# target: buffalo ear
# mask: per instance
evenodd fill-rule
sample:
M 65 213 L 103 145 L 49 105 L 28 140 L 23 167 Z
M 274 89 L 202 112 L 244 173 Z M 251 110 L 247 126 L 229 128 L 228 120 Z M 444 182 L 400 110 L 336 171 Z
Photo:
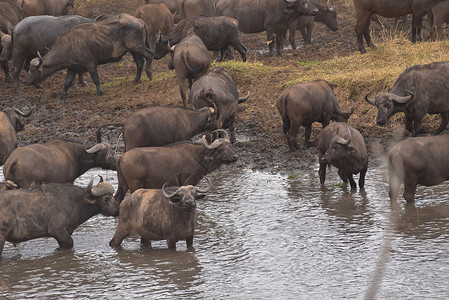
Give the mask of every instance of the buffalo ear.
M 356 150 L 352 147 L 348 147 L 348 153 L 352 156 L 354 156 L 356 154 Z
M 196 197 L 197 201 L 198 199 L 202 199 L 206 197 L 208 195 L 204 194 L 198 194 Z

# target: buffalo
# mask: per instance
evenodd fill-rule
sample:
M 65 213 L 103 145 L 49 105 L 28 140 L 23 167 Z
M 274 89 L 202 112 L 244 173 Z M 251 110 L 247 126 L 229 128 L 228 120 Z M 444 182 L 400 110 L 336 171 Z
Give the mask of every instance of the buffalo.
M 19 116 L 25 117 L 29 117 L 32 112 L 31 108 L 28 113 L 24 113 L 16 108 L 12 109 L 8 108 L 1 112 L 0 113 L 0 165 L 3 165 L 10 154 L 13 150 L 17 148 L 17 132 L 23 130 L 24 126 L 24 123 Z
M 168 53 L 171 46 L 177 44 L 186 37 L 189 32 L 193 31 L 203 42 L 208 50 L 213 51 L 222 51 L 218 60 L 222 60 L 225 52 L 228 48 L 230 46 L 234 47 L 240 54 L 243 61 L 246 61 L 246 48 L 240 41 L 239 27 L 238 20 L 225 16 L 215 17 L 195 16 L 184 19 L 179 23 L 166 35 L 161 38 L 157 46 L 155 54 L 155 59 L 159 59 Z
M 12 35 L 3 33 L 0 29 L 0 64 L 4 72 L 5 76 L 5 80 L 6 82 L 10 82 L 12 78 L 10 73 L 9 70 L 8 61 L 11 59 L 12 55 L 12 43 L 11 36 Z
M 120 205 L 119 219 L 115 234 L 109 244 L 111 246 L 116 247 L 120 245 L 124 238 L 133 233 L 137 233 L 141 238 L 141 244 L 151 246 L 151 240 L 166 240 L 168 248 L 172 249 L 176 249 L 176 242 L 180 240 L 185 240 L 188 248 L 192 247 L 196 220 L 196 200 L 205 196 L 198 194 L 203 194 L 209 191 L 211 187 L 211 181 L 206 177 L 208 185 L 204 190 L 191 185 L 181 186 L 171 193 L 167 192 L 164 184 L 162 189 L 140 189 L 127 196 Z
M 68 15 L 70 8 L 73 8 L 74 4 L 74 0 L 17 0 L 18 5 L 22 8 L 26 16 L 47 15 L 57 16 Z
M 208 142 L 206 135 L 203 135 L 201 144 L 197 144 L 189 142 L 182 142 L 162 147 L 153 147 L 135 148 L 121 155 L 117 162 L 118 188 L 114 196 L 118 201 L 122 201 L 125 195 L 128 190 L 132 193 L 140 188 L 149 188 L 154 189 L 161 188 L 164 183 L 168 182 L 168 186 L 183 185 L 196 185 L 202 177 L 218 168 L 221 164 L 226 163 L 234 162 L 239 158 L 230 142 L 228 134 L 223 130 L 218 130 L 224 134 L 223 138 L 219 137 L 211 143 Z
M 100 167 L 106 169 L 116 170 L 116 160 L 108 145 L 103 143 L 97 144 L 86 150 L 83 144 L 74 141 L 62 140 L 54 140 L 43 144 L 33 144 L 18 148 L 13 151 L 5 162 L 3 170 L 4 176 L 6 180 L 11 180 L 17 184 L 20 188 L 29 188 L 32 184 L 47 183 L 73 183 L 75 179 L 93 167 Z
M 352 175 L 360 173 L 359 180 L 359 187 L 364 188 L 366 174 L 368 166 L 368 156 L 366 146 L 363 138 L 361 134 L 349 124 L 341 122 L 333 122 L 323 129 L 318 136 L 317 146 L 319 154 L 319 162 L 320 166 L 319 171 L 320 183 L 324 185 L 326 172 L 326 166 L 330 164 L 338 168 L 338 173 L 341 179 L 345 182 L 349 181 L 352 189 L 356 189 L 356 184 Z
M 173 17 L 170 11 L 167 6 L 162 3 L 156 4 L 149 4 L 143 5 L 136 9 L 133 14 L 136 17 L 142 19 L 145 23 L 147 27 L 147 32 L 148 36 L 147 38 L 150 50 L 155 51 L 157 39 L 160 34 L 164 35 L 169 33 L 172 29 L 174 24 Z
M 193 81 L 199 78 L 203 75 L 207 73 L 211 62 L 210 56 L 208 50 L 201 39 L 193 32 L 191 32 L 178 44 L 174 46 L 175 48 L 173 54 L 173 65 L 176 73 L 176 77 L 178 82 L 181 96 L 184 108 L 186 105 L 186 93 L 185 80 L 188 79 L 189 89 L 191 89 Z
M 73 248 L 73 240 L 71 235 L 76 228 L 93 216 L 100 213 L 107 216 L 118 216 L 118 205 L 112 197 L 114 190 L 110 183 L 102 182 L 93 187 L 93 179 L 85 189 L 71 184 L 56 184 L 36 185 L 28 189 L 20 189 L 0 192 L 0 235 L 0 257 L 3 251 L 5 240 L 14 244 L 34 239 L 45 237 L 52 237 L 56 239 L 60 248 Z
M 318 12 L 316 16 L 301 16 L 296 20 L 291 23 L 289 27 L 289 41 L 292 47 L 292 49 L 296 49 L 296 45 L 295 40 L 296 30 L 299 29 L 302 35 L 305 44 L 311 44 L 311 40 L 312 32 L 314 26 L 314 22 L 321 22 L 333 31 L 337 31 L 339 27 L 337 19 L 337 13 L 335 9 L 327 5 L 323 5 L 315 1 L 311 1 L 313 5 L 317 8 Z
M 405 119 L 406 129 L 411 132 L 413 136 L 418 136 L 423 119 L 427 113 L 432 114 L 440 114 L 442 118 L 441 124 L 436 132 L 438 134 L 444 131 L 449 121 L 449 101 L 446 96 L 449 91 L 449 84 L 446 79 L 449 74 L 449 62 L 437 62 L 432 64 L 417 65 L 407 68 L 404 72 L 400 74 L 393 86 L 388 92 L 382 92 L 377 94 L 374 99 L 369 98 L 370 92 L 365 96 L 365 100 L 370 104 L 376 106 L 378 110 L 377 120 L 377 124 L 382 126 L 385 125 L 390 117 L 399 112 L 405 112 Z
M 276 107 L 282 118 L 283 122 L 283 130 L 286 135 L 288 146 L 292 152 L 300 148 L 295 139 L 300 126 L 305 126 L 305 147 L 309 147 L 309 141 L 313 122 L 318 122 L 322 123 L 323 127 L 327 126 L 331 120 L 342 122 L 347 122 L 349 118 L 352 114 L 354 109 L 354 104 L 350 112 L 346 112 L 342 111 L 337 101 L 333 91 L 333 86 L 326 81 L 321 79 L 309 82 L 305 82 L 294 85 L 286 89 L 276 100 Z
M 13 84 L 15 91 L 19 91 L 19 74 L 23 67 L 28 72 L 30 61 L 37 56 L 38 51 L 42 56 L 47 53 L 61 33 L 75 25 L 83 23 L 93 23 L 92 19 L 74 15 L 57 17 L 45 15 L 46 16 L 33 16 L 25 18 L 14 27 L 12 35 L 14 43 L 10 45 L 12 56 L 12 72 Z M 82 77 L 82 73 L 78 74 L 80 83 L 84 84 Z
M 176 106 L 158 106 L 139 110 L 130 114 L 124 123 L 118 123 L 106 124 L 98 128 L 97 133 L 97 142 L 101 143 L 101 131 L 104 126 L 123 126 L 123 135 L 125 146 L 125 152 L 138 147 L 153 147 L 162 146 L 178 142 L 187 140 L 200 133 L 217 129 L 216 109 L 211 108 L 207 108 L 195 110 Z
M 215 7 L 218 16 L 226 16 L 238 19 L 240 31 L 246 33 L 257 33 L 265 31 L 269 45 L 269 52 L 270 56 L 274 55 L 273 49 L 275 45 L 271 42 L 276 38 L 277 54 L 282 57 L 282 47 L 284 34 L 289 27 L 290 23 L 302 15 L 315 15 L 319 12 L 309 0 L 218 0 Z
M 79 24 L 72 27 L 65 31 L 58 37 L 50 51 L 43 57 L 38 53 L 38 58 L 33 59 L 30 63 L 30 70 L 25 78 L 25 85 L 37 84 L 55 72 L 62 69 L 67 69 L 67 73 L 63 90 L 59 98 L 65 98 L 68 89 L 77 73 L 88 71 L 92 79 L 96 86 L 98 96 L 103 94 L 100 84 L 100 79 L 98 75 L 97 66 L 103 64 L 120 61 L 123 56 L 129 51 L 132 55 L 137 65 L 137 72 L 134 81 L 136 84 L 140 79 L 141 73 L 144 63 L 144 57 L 146 61 L 146 73 L 148 78 L 152 79 L 151 68 L 153 53 L 146 45 L 147 31 L 144 21 L 127 14 L 120 14 L 120 15 L 108 18 L 99 22 Z
M 432 186 L 437 185 L 449 179 L 449 170 L 448 166 L 449 158 L 449 134 L 444 134 L 437 136 L 419 137 L 409 138 L 397 143 L 388 153 L 389 191 L 389 196 L 392 201 L 396 201 L 399 193 L 399 189 L 402 182 L 404 183 L 404 189 L 403 196 L 407 203 L 413 203 L 416 191 L 417 185 Z
M 372 15 L 375 14 L 389 18 L 398 17 L 409 14 L 413 14 L 412 27 L 412 41 L 416 42 L 417 38 L 422 41 L 421 31 L 422 25 L 422 19 L 431 9 L 435 5 L 445 0 L 398 0 L 394 1 L 386 0 L 354 0 L 354 5 L 356 16 L 356 23 L 355 28 L 358 45 L 358 49 L 362 54 L 367 52 L 363 44 L 363 37 L 365 37 L 366 42 L 369 47 L 375 47 L 375 46 L 370 37 L 369 27 Z
M 231 143 L 235 143 L 235 135 L 234 122 L 236 117 L 238 104 L 246 101 L 249 96 L 249 91 L 246 97 L 239 97 L 235 82 L 233 80 L 226 70 L 220 67 L 216 67 L 208 72 L 207 74 L 199 78 L 192 86 L 189 97 L 189 103 L 193 105 L 194 108 L 205 107 L 217 107 L 218 128 L 229 128 L 231 136 Z
M 0 191 L 2 191 L 16 189 L 18 188 L 17 184 L 9 180 L 4 180 L 6 181 L 0 181 Z
M 431 32 L 430 36 L 432 40 L 434 40 L 441 34 L 441 30 L 443 23 L 449 23 L 449 0 L 445 0 L 435 5 L 432 9 L 428 14 L 429 21 L 431 25 Z

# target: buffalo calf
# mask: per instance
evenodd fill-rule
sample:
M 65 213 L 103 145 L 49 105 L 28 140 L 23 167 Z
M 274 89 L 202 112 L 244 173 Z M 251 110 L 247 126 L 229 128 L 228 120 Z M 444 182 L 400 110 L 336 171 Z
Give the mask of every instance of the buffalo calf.
M 196 200 L 202 197 L 197 193 L 205 193 L 209 191 L 211 187 L 211 181 L 206 177 L 208 184 L 207 188 L 201 189 L 191 185 L 178 187 L 175 192 L 169 194 L 166 190 L 165 183 L 161 189 L 140 189 L 127 196 L 120 205 L 119 219 L 115 234 L 108 245 L 116 247 L 120 245 L 124 238 L 135 232 L 141 236 L 141 243 L 151 245 L 151 240 L 166 240 L 168 248 L 175 249 L 177 240 L 185 240 L 188 247 L 192 247 L 193 243 L 194 230 L 196 221 Z
M 365 178 L 368 166 L 368 156 L 363 137 L 359 132 L 347 123 L 337 122 L 333 122 L 323 129 L 318 136 L 318 142 L 317 146 L 319 154 L 319 162 L 320 166 L 319 171 L 320 183 L 325 184 L 326 165 L 330 164 L 338 168 L 338 173 L 341 179 L 345 182 L 349 181 L 352 189 L 356 189 L 356 184 L 353 178 L 353 174 L 358 174 L 360 171 L 359 184 L 359 188 L 364 188 Z

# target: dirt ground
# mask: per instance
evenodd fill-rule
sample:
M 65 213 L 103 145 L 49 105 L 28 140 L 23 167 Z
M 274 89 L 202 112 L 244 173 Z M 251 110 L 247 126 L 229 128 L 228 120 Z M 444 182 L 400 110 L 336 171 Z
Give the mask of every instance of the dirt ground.
M 61 70 L 42 82 L 43 88 L 26 87 L 21 83 L 23 93 L 15 94 L 11 84 L 5 82 L 3 74 L 0 74 L 0 109 L 13 106 L 26 111 L 29 105 L 34 112 L 26 121 L 26 129 L 19 133 L 19 146 L 44 142 L 59 138 L 86 140 L 92 145 L 95 141 L 96 128 L 107 122 L 123 121 L 132 112 L 145 107 L 170 104 L 181 105 L 179 91 L 174 72 L 167 69 L 168 57 L 154 62 L 152 68 L 155 78 L 159 72 L 172 72 L 168 79 L 149 81 L 143 73 L 141 82 L 135 85 L 131 82 L 135 73 L 135 66 L 130 55 L 126 55 L 121 62 L 99 66 L 99 73 L 104 93 L 100 98 L 95 95 L 95 86 L 86 73 L 87 88 L 76 86 L 69 89 L 67 98 L 63 100 L 56 99 L 62 89 L 65 73 Z M 317 135 L 321 129 L 321 125 L 317 123 L 313 128 L 310 147 L 301 149 L 293 153 L 289 152 L 282 130 L 282 121 L 274 105 L 275 100 L 283 90 L 287 75 L 274 70 L 272 74 L 263 74 L 257 76 L 234 72 L 233 77 L 236 82 L 240 95 L 246 95 L 246 90 L 251 92 L 250 98 L 240 106 L 236 122 L 237 141 L 236 146 L 241 159 L 233 165 L 288 174 L 295 174 L 316 165 L 317 153 L 315 146 Z M 269 57 L 264 34 L 241 34 L 242 43 L 249 49 L 247 54 L 249 62 L 257 62 L 273 68 L 281 64 L 290 64 L 292 60 L 298 61 L 316 61 L 345 56 L 357 51 L 354 29 L 355 18 L 352 5 L 348 6 L 344 0 L 336 0 L 333 5 L 337 10 L 340 27 L 339 31 L 333 32 L 320 23 L 315 26 L 311 44 L 304 47 L 300 32 L 297 33 L 298 50 L 285 49 L 283 57 Z M 356 109 L 350 123 L 357 126 L 364 136 L 370 153 L 370 164 L 380 164 L 382 156 L 392 139 L 391 131 L 393 127 L 401 132 L 403 125 L 390 125 L 380 131 L 374 122 L 375 112 L 362 98 L 356 102 Z M 117 155 L 123 152 L 123 141 L 118 130 L 108 133 L 110 145 L 117 147 Z M 305 129 L 301 128 L 298 135 L 299 143 L 303 143 Z M 341 105 L 344 110 L 350 110 L 350 105 Z M 361 112 L 369 110 L 369 114 L 360 117 Z M 25 74 L 22 70 L 21 82 Z M 236 60 L 241 58 L 236 54 Z

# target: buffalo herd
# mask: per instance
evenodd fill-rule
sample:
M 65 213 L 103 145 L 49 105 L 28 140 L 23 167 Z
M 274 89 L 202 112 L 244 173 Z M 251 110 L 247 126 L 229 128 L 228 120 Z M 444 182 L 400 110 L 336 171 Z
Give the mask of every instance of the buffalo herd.
M 97 128 L 97 143 L 89 145 L 85 142 L 57 139 L 41 144 L 32 144 L 17 148 L 17 132 L 24 128 L 24 117 L 31 117 L 31 108 L 25 113 L 13 106 L 0 113 L 0 162 L 3 166 L 4 180 L 0 182 L 0 257 L 6 240 L 14 244 L 42 237 L 54 237 L 61 248 L 73 248 L 72 232 L 93 215 L 118 216 L 118 225 L 109 245 L 117 248 L 130 233 L 139 234 L 143 246 L 154 240 L 165 240 L 169 248 L 176 248 L 176 241 L 185 240 L 188 248 L 192 246 L 196 219 L 196 200 L 203 198 L 213 185 L 206 175 L 226 164 L 237 161 L 235 122 L 239 104 L 248 100 L 250 93 L 240 98 L 235 81 L 223 67 L 210 68 L 213 50 L 218 61 L 232 56 L 231 47 L 238 51 L 244 63 L 247 49 L 241 42 L 239 32 L 250 33 L 266 32 L 270 56 L 274 56 L 274 42 L 280 57 L 287 29 L 294 49 L 294 31 L 301 29 L 305 43 L 310 43 L 314 20 L 322 22 L 332 30 L 338 30 L 336 9 L 312 0 L 148 0 L 132 14 L 101 15 L 94 19 L 68 14 L 74 0 L 0 0 L 0 63 L 15 92 L 23 93 L 19 87 L 19 72 L 26 69 L 25 84 L 40 87 L 40 82 L 60 70 L 67 71 L 62 93 L 57 97 L 64 99 L 77 74 L 82 85 L 83 75 L 87 71 L 95 85 L 98 97 L 103 94 L 97 69 L 98 65 L 119 61 L 127 53 L 131 54 L 137 68 L 134 83 L 139 82 L 143 68 L 150 81 L 152 77 L 151 62 L 170 54 L 170 66 L 175 70 L 183 106 L 155 106 L 131 112 L 124 122 L 107 123 Z M 411 66 L 401 73 L 392 88 L 373 97 L 368 93 L 364 99 L 378 109 L 377 124 L 385 125 L 390 117 L 399 112 L 405 112 L 405 128 L 414 136 L 398 143 L 388 152 L 389 194 L 391 201 L 397 201 L 400 184 L 404 183 L 404 199 L 413 204 L 417 185 L 433 186 L 449 179 L 446 154 L 449 135 L 418 137 L 425 114 L 441 114 L 442 120 L 437 135 L 444 131 L 449 120 L 449 103 L 445 98 L 449 91 L 445 78 L 449 71 L 449 62 L 436 62 L 431 64 Z M 326 168 L 330 165 L 335 166 L 342 181 L 349 182 L 352 191 L 357 189 L 353 176 L 359 174 L 359 188 L 363 190 L 368 166 L 368 152 L 362 134 L 348 123 L 354 112 L 354 102 L 350 111 L 341 110 L 334 92 L 334 86 L 325 80 L 317 79 L 289 86 L 276 98 L 275 105 L 281 117 L 288 146 L 291 152 L 301 149 L 295 138 L 300 127 L 305 126 L 305 147 L 309 146 L 313 122 L 320 122 L 323 127 L 317 138 L 320 183 L 325 184 Z M 369 23 L 374 14 L 391 18 L 413 13 L 412 40 L 421 39 L 421 20 L 434 6 L 444 2 L 440 0 L 354 0 L 356 19 L 355 29 L 360 52 L 365 53 L 362 36 L 369 46 L 374 46 L 370 38 Z M 102 179 L 94 187 L 92 179 L 86 188 L 73 185 L 75 179 L 93 167 L 116 170 L 118 179 L 117 191 Z M 126 150 L 117 159 L 108 144 L 102 142 L 102 129 L 113 126 L 121 126 Z M 204 178 L 207 188 L 197 186 Z M 433 11 L 433 15 L 440 20 L 445 18 Z M 12 77 L 8 64 L 12 59 Z M 190 140 L 199 135 L 199 141 Z

